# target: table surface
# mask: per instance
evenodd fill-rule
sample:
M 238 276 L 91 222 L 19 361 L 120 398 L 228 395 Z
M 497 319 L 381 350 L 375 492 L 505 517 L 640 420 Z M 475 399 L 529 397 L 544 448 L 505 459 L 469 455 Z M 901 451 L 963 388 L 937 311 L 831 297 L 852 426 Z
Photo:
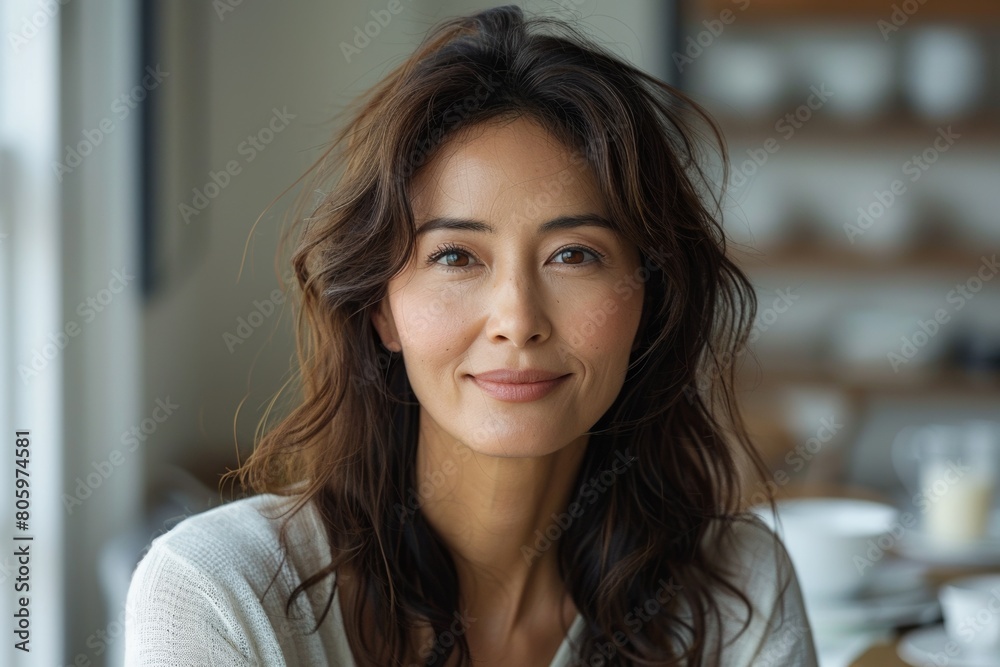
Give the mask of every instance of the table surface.
M 865 499 L 892 504 L 891 500 L 875 490 L 836 483 L 815 482 L 802 485 L 792 485 L 782 488 L 778 497 L 843 497 Z M 900 638 L 913 627 L 899 629 L 895 632 L 892 641 L 876 643 L 850 663 L 850 667 L 913 667 L 898 656 L 896 648 Z M 966 576 L 981 574 L 1000 574 L 1000 566 L 976 567 L 956 567 L 930 566 L 926 574 L 929 582 L 933 587 L 938 588 L 946 581 Z M 903 557 L 890 551 L 894 557 Z
M 898 631 L 891 642 L 882 642 L 872 646 L 850 664 L 850 667 L 913 667 L 898 656 L 896 649 L 900 637 L 913 628 L 905 628 Z M 939 588 L 944 582 L 961 577 L 979 574 L 1000 574 L 1000 567 L 940 567 L 936 566 L 928 569 L 927 576 L 932 586 Z
M 851 663 L 851 667 L 912 667 L 898 656 L 896 649 L 897 640 L 891 643 L 881 643 L 873 646 Z

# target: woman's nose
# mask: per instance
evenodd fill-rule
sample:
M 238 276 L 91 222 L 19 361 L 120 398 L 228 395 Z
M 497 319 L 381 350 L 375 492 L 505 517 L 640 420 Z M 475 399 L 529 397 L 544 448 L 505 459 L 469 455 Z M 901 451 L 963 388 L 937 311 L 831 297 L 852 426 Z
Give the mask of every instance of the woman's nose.
M 508 340 L 517 347 L 523 347 L 532 341 L 539 343 L 549 338 L 552 329 L 551 322 L 545 310 L 544 295 L 536 281 L 522 271 L 498 272 L 487 295 L 489 314 L 486 325 L 486 333 L 492 341 Z

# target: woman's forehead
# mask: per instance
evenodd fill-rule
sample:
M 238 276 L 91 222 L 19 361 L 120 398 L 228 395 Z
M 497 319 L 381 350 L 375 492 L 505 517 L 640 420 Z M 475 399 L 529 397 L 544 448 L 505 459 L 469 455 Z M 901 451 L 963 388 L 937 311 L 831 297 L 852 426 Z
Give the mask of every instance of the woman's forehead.
M 471 208 L 483 215 L 494 209 L 510 212 L 510 208 L 520 208 L 529 218 L 532 211 L 547 209 L 546 220 L 561 209 L 585 207 L 603 213 L 603 204 L 596 178 L 587 161 L 559 141 L 543 127 L 531 120 L 520 118 L 512 122 L 479 126 L 449 138 L 423 167 L 417 171 L 411 184 L 411 203 L 417 215 L 467 214 Z

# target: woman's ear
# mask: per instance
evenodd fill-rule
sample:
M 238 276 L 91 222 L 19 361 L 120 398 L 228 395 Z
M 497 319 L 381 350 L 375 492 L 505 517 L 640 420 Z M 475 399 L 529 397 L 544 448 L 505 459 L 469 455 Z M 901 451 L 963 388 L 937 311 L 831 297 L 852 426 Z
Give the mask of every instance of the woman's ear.
M 383 298 L 375 309 L 371 312 L 371 321 L 377 332 L 383 346 L 387 349 L 393 352 L 400 352 L 402 349 L 398 339 L 398 335 L 390 307 L 387 299 Z

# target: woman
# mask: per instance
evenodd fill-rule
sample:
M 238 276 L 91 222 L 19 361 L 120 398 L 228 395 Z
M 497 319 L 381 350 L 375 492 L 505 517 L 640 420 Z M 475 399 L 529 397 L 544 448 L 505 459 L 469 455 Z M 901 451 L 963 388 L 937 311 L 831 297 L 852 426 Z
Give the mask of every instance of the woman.
M 795 574 L 777 537 L 741 510 L 738 460 L 766 474 L 733 406 L 732 363 L 746 341 L 757 305 L 751 285 L 726 256 L 717 198 L 709 208 L 694 121 L 707 121 L 725 158 L 725 145 L 708 114 L 677 90 L 643 73 L 552 18 L 525 19 L 519 7 L 504 6 L 444 22 L 430 33 L 413 55 L 373 89 L 317 166 L 316 178 L 337 183 L 310 213 L 292 260 L 301 292 L 299 330 L 304 401 L 264 437 L 236 475 L 257 494 L 191 517 L 155 541 L 135 572 L 128 597 L 127 664 L 324 665 L 593 665 L 816 665 L 815 653 Z

